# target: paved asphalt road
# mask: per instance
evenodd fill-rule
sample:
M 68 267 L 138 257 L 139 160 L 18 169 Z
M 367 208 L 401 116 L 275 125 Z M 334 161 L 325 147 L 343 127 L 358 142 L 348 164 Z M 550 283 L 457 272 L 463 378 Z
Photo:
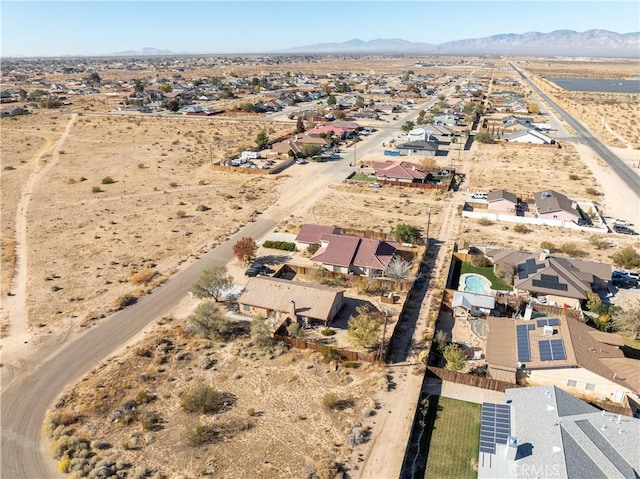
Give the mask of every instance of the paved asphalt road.
M 62 476 L 57 473 L 54 462 L 43 448 L 42 433 L 43 419 L 47 410 L 66 385 L 74 383 L 101 361 L 119 348 L 153 321 L 165 314 L 187 294 L 190 287 L 205 269 L 214 265 L 225 264 L 233 259 L 232 245 L 241 237 L 250 236 L 259 239 L 273 229 L 279 218 L 265 219 L 248 224 L 232 237 L 196 261 L 183 267 L 180 271 L 149 295 L 143 297 L 135 304 L 113 315 L 67 342 L 56 343 L 51 337 L 37 352 L 37 357 L 27 359 L 30 366 L 12 376 L 6 366 L 2 368 L 1 421 L 1 477 L 15 479 L 45 479 Z M 405 121 L 415 119 L 419 108 L 427 108 L 437 100 L 433 98 L 415 109 L 398 115 L 398 120 L 382 125 L 379 132 L 343 152 L 342 167 L 337 167 L 336 162 L 327 163 L 321 174 L 327 174 L 327 182 L 340 181 L 352 170 L 348 165 L 356 155 L 364 155 L 397 134 L 399 126 Z
M 633 191 L 640 192 L 640 179 L 636 173 L 616 155 L 612 152 L 597 138 L 586 128 L 576 120 L 565 110 L 552 100 L 542 91 L 524 74 L 512 64 L 509 65 L 521 76 L 524 81 L 528 82 L 532 89 L 559 113 L 565 122 L 575 131 L 579 141 L 588 146 L 601 158 L 606 162 L 609 166 Z

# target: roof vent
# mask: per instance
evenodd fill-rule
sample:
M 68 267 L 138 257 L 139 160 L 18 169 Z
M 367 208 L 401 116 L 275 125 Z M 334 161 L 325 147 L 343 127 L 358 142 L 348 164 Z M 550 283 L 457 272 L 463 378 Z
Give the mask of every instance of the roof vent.
M 552 326 L 548 326 L 548 325 L 543 327 L 543 336 L 552 336 L 554 333 L 554 329 Z

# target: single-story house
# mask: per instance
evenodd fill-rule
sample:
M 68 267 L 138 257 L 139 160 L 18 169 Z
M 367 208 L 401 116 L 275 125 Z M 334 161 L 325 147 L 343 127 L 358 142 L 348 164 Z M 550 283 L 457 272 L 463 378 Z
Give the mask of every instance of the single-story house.
M 239 310 L 241 314 L 271 318 L 278 322 L 287 318 L 304 322 L 315 321 L 321 322 L 326 326 L 330 323 L 343 305 L 344 297 L 344 290 L 335 288 L 268 277 L 251 277 L 238 299 Z
M 300 229 L 295 239 L 296 244 L 299 245 L 299 249 L 303 249 L 313 244 L 320 245 L 322 235 L 327 234 L 338 234 L 338 227 L 313 224 L 303 224 Z
M 433 138 L 429 141 L 423 140 L 410 141 L 396 145 L 398 150 L 399 150 L 401 155 L 407 156 L 411 155 L 432 156 L 436 156 L 439 148 L 438 140 Z
M 514 479 L 532 477 L 553 477 L 571 479 L 602 478 L 637 478 L 640 470 L 640 434 L 640 419 L 620 416 L 602 411 L 554 386 L 540 386 L 538 387 L 514 388 L 505 390 L 505 403 L 483 403 L 478 462 L 478 479 Z
M 395 255 L 397 244 L 393 242 L 362 238 L 347 235 L 323 234 L 320 238 L 320 247 L 312 257 L 312 261 L 322 264 L 325 269 L 337 273 L 362 275 L 369 277 L 381 276 Z
M 26 109 L 19 107 L 8 107 L 0 109 L 0 117 L 15 116 L 28 114 L 29 113 Z
M 606 399 L 620 404 L 626 395 L 640 393 L 640 368 L 628 368 L 637 364 L 637 360 L 625 357 L 622 351 L 611 343 L 620 343 L 621 337 L 603 340 L 603 333 L 594 329 L 582 322 L 568 317 L 546 317 L 532 320 L 488 317 L 487 325 L 486 359 L 488 366 L 488 373 L 492 378 L 509 382 L 525 378 L 528 385 L 554 385 L 571 393 L 593 398 Z
M 519 203 L 515 195 L 505 190 L 493 190 L 487 193 L 487 202 L 489 210 L 509 212 L 515 212 Z
M 553 190 L 547 190 L 534 193 L 535 207 L 539 218 L 554 219 L 578 223 L 582 216 L 577 209 L 577 203 L 566 196 Z
M 392 181 L 400 183 L 425 183 L 428 177 L 428 173 L 419 168 L 418 165 L 404 161 L 386 161 L 382 162 L 374 162 L 372 166 L 376 173 L 377 180 Z
M 555 144 L 555 140 L 538 130 L 533 128 L 529 129 L 525 129 L 509 134 L 504 135 L 502 138 L 503 141 L 513 143 L 525 143 L 545 145 Z
M 495 306 L 495 299 L 491 296 L 481 295 L 468 292 L 456 291 L 453 296 L 452 305 L 454 312 L 459 309 L 465 311 L 465 312 L 477 317 L 489 315 Z
M 450 137 L 456 135 L 454 131 L 443 125 L 427 124 L 422 127 L 426 132 L 436 136 Z

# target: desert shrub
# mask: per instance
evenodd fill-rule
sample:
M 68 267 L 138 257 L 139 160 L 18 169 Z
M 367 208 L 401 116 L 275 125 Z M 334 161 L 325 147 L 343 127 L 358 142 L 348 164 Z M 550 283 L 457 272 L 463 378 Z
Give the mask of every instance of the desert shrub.
M 322 404 L 325 409 L 330 410 L 336 408 L 340 402 L 340 400 L 337 394 L 333 393 L 328 393 L 324 395 L 322 400 Z
M 103 190 L 98 186 L 93 186 L 92 189 L 92 193 L 99 193 L 105 191 Z
M 599 196 L 603 194 L 600 191 L 593 187 L 587 187 L 586 189 L 586 193 L 593 196 Z
M 179 186 L 179 184 L 177 182 L 173 181 L 169 183 L 169 186 L 173 188 L 175 188 Z
M 633 247 L 629 246 L 618 251 L 611 256 L 611 258 L 617 266 L 625 268 L 636 268 L 640 267 L 640 254 Z
M 150 268 L 143 268 L 132 275 L 130 279 L 130 282 L 135 285 L 146 284 L 157 275 L 157 270 Z
M 187 215 L 186 211 L 182 210 L 177 210 L 176 213 L 176 217 L 179 218 L 185 218 Z
M 302 328 L 301 328 L 299 322 L 295 321 L 288 325 L 286 329 L 289 336 L 292 337 L 296 338 L 302 336 L 303 332 Z
M 361 363 L 357 362 L 359 361 L 354 361 L 349 360 L 341 362 L 341 365 L 346 368 L 351 368 L 356 369 L 360 367 Z
M 365 306 L 358 306 L 356 309 L 358 315 L 349 317 L 347 335 L 349 339 L 354 345 L 363 347 L 370 348 L 378 344 L 382 323 L 380 315 Z
M 528 227 L 524 224 L 520 223 L 518 223 L 514 225 L 513 230 L 514 232 L 521 233 L 527 233 L 530 231 Z
M 314 467 L 315 476 L 319 479 L 334 479 L 338 473 L 338 467 L 334 458 L 328 457 L 324 457 L 317 461 Z
M 513 285 L 513 281 L 515 272 L 515 265 L 511 263 L 501 263 L 495 266 L 494 271 L 495 275 L 509 285 Z
M 478 224 L 482 225 L 483 226 L 490 226 L 494 224 L 495 223 L 491 220 L 487 218 L 482 218 L 478 219 Z
M 63 473 L 68 473 L 71 461 L 70 457 L 64 456 L 60 461 L 58 465 L 58 472 Z
M 220 410 L 223 406 L 220 393 L 213 388 L 206 385 L 202 384 L 196 386 L 182 396 L 181 402 L 182 408 L 189 412 L 197 412 L 203 414 L 215 413 Z
M 397 240 L 403 243 L 417 243 L 420 239 L 422 234 L 422 230 L 418 227 L 402 223 L 398 224 L 394 230 L 394 235 Z
M 102 177 L 101 183 L 104 185 L 112 184 L 116 182 L 115 181 L 112 177 L 108 176 L 107 176 L 103 178 Z
M 320 331 L 323 336 L 332 336 L 336 334 L 336 331 L 328 327 L 326 328 L 325 328 Z
M 575 181 L 580 179 L 579 175 L 573 174 L 569 174 L 569 179 Z
M 271 332 L 269 328 L 266 324 L 264 318 L 255 318 L 251 324 L 251 341 L 257 348 L 265 350 L 270 348 L 273 346 L 274 342 Z
M 196 211 L 202 212 L 209 211 L 210 209 L 208 206 L 201 204 L 196 207 Z
M 364 295 L 375 295 L 385 291 L 380 282 L 366 278 L 359 278 L 356 284 L 357 289 L 359 294 Z
M 459 371 L 464 368 L 465 364 L 464 353 L 462 349 L 456 344 L 451 343 L 443 348 L 443 355 L 447 362 L 445 367 L 450 370 Z
M 561 245 L 560 250 L 561 252 L 570 256 L 581 257 L 586 255 L 586 253 L 582 250 L 581 250 L 577 244 L 570 242 Z
M 231 328 L 228 320 L 214 302 L 206 300 L 200 303 L 196 308 L 194 312 L 187 317 L 186 324 L 186 328 L 188 332 L 197 334 L 209 339 L 224 339 L 229 335 Z
M 154 430 L 159 421 L 159 418 L 154 413 L 150 412 L 144 414 L 140 422 L 143 429 L 148 431 L 150 430 Z
M 540 243 L 540 248 L 549 250 L 551 252 L 557 251 L 555 244 L 549 241 L 544 241 Z
M 320 245 L 316 243 L 314 243 L 307 246 L 307 252 L 312 255 L 315 254 L 320 247 Z
M 610 247 L 610 243 L 603 236 L 598 234 L 593 234 L 589 239 L 589 243 L 597 250 L 602 250 L 606 249 Z
M 277 241 L 265 240 L 262 247 L 287 251 L 295 251 L 296 247 L 294 242 L 281 241 Z
M 475 141 L 477 141 L 481 143 L 489 144 L 494 143 L 494 139 L 492 135 L 488 132 L 482 131 L 484 132 L 480 132 L 476 133 L 475 137 Z
M 130 293 L 125 293 L 118 297 L 115 301 L 114 306 L 116 310 L 120 310 L 130 305 L 135 303 L 137 301 L 137 297 Z
M 210 425 L 199 425 L 190 433 L 188 437 L 188 444 L 194 447 L 198 447 L 206 444 L 210 444 L 216 442 L 220 437 L 220 433 L 217 427 Z

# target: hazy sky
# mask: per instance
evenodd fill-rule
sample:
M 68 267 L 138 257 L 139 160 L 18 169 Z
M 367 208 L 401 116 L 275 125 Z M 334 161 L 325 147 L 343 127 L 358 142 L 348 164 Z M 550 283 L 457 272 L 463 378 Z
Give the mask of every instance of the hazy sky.
M 640 31 L 640 1 L 575 1 L 571 2 L 539 0 L 532 2 L 514 0 L 493 2 L 483 1 L 332 1 L 207 1 L 203 2 L 167 1 L 112 1 L 108 2 L 72 1 L 16 2 L 1 0 L 1 56 L 98 55 L 152 47 L 179 53 L 243 53 L 274 52 L 294 47 L 329 42 L 341 42 L 353 39 L 370 40 L 381 38 L 393 38 L 437 44 L 460 39 L 484 37 L 504 33 L 548 32 L 561 29 L 580 31 L 597 28 L 623 33 Z

